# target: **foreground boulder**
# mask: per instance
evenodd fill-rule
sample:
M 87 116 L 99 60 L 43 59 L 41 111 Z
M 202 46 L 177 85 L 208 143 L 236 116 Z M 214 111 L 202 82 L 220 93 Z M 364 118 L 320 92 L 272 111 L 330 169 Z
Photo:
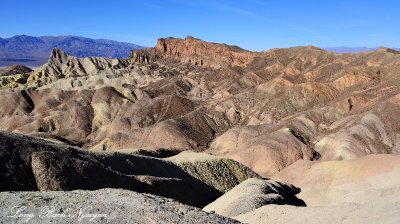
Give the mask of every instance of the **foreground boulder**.
M 221 195 L 218 190 L 202 182 L 188 174 L 171 162 L 155 158 L 117 153 L 96 153 L 79 150 L 79 148 L 72 147 L 26 136 L 8 133 L 0 132 L 0 170 L 5 171 L 0 173 L 0 191 L 64 191 L 81 189 L 88 190 L 94 190 L 104 188 L 121 188 L 134 191 L 150 193 L 173 198 L 185 204 L 202 207 L 211 202 Z
M 117 189 L 101 189 L 103 190 L 91 191 L 49 192 L 0 192 L 0 223 L 80 223 L 169 223 L 240 223 L 237 221 L 214 214 L 207 213 L 197 208 L 185 205 L 173 200 L 153 195 L 136 193 L 135 192 Z M 24 214 L 33 214 L 33 218 L 13 216 L 19 208 L 25 208 Z M 56 214 L 65 214 L 65 216 L 57 217 Z M 44 212 L 47 206 L 49 212 Z M 54 211 L 50 210 L 54 207 Z
M 270 180 L 252 178 L 243 182 L 204 208 L 205 211 L 210 212 L 214 211 L 218 214 L 229 217 L 233 217 L 253 210 L 268 204 L 304 206 L 306 205 L 302 200 L 297 198 L 295 195 L 299 193 L 300 189 L 290 184 L 282 183 Z
M 253 177 L 260 178 L 260 176 L 247 167 L 233 160 L 219 157 L 204 153 L 187 152 L 183 152 L 166 160 L 168 160 L 173 162 L 186 172 L 195 178 L 211 186 L 224 193 L 228 192 L 230 190 L 237 185 L 249 178 Z

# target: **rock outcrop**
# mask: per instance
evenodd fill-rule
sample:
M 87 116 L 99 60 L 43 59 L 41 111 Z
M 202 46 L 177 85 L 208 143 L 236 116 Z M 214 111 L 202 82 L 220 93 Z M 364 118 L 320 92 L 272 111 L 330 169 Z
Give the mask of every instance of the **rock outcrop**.
M 170 161 L 177 165 L 186 172 L 195 178 L 215 188 L 224 193 L 228 192 L 230 190 L 237 185 L 249 178 L 256 178 L 260 176 L 255 173 L 247 167 L 233 160 L 215 156 L 208 154 L 203 153 L 187 152 L 183 152 L 175 156 L 166 159 Z
M 270 180 L 250 178 L 235 187 L 212 203 L 206 206 L 203 210 L 208 212 L 212 212 L 228 217 L 233 217 L 252 211 L 265 205 L 274 204 L 284 205 L 305 206 L 306 204 L 302 200 L 297 198 L 296 196 L 301 190 L 290 184 L 282 183 Z
M 187 63 L 199 66 L 217 68 L 221 68 L 237 66 L 244 66 L 250 63 L 256 54 L 242 49 L 236 46 L 231 46 L 223 44 L 209 43 L 189 36 L 184 39 L 174 38 L 159 38 L 154 48 L 143 49 L 132 51 L 130 57 L 134 62 L 143 63 L 147 63 L 154 62 L 161 59 L 174 60 L 184 63 Z
M 129 61 L 125 59 L 110 59 L 97 57 L 79 58 L 67 55 L 62 51 L 58 49 L 53 49 L 48 62 L 40 68 L 35 71 L 27 80 L 27 85 L 34 86 L 41 86 L 50 84 L 55 82 L 61 79 L 76 78 L 81 77 L 88 77 L 88 73 L 92 76 L 97 76 L 101 74 L 110 73 L 109 75 L 120 75 L 126 72 L 125 68 L 129 65 Z
M 29 75 L 33 70 L 25 66 L 16 64 L 0 69 L 0 87 L 15 88 L 19 86 L 19 83 L 24 83 L 26 82 Z
M 0 69 L 0 76 L 7 76 L 20 74 L 24 74 L 29 73 L 33 71 L 32 69 L 22 65 L 16 64 L 14 65 L 13 65 Z

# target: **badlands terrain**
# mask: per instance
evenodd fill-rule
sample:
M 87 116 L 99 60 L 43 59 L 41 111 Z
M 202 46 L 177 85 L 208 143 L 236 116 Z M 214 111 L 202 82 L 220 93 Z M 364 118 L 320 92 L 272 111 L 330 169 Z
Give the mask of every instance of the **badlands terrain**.
M 276 49 L 260 52 L 250 52 L 238 47 L 206 42 L 192 37 L 183 39 L 171 38 L 159 39 L 155 47 L 133 50 L 128 58 L 112 59 L 97 57 L 79 58 L 71 56 L 58 49 L 53 49 L 47 63 L 34 70 L 18 65 L 0 70 L 0 216 L 1 223 L 25 222 L 26 217 L 13 217 L 13 206 L 22 207 L 34 214 L 39 214 L 42 206 L 56 206 L 56 213 L 62 213 L 76 207 L 90 206 L 91 212 L 107 215 L 93 220 L 101 223 L 203 223 L 400 223 L 400 217 L 400 64 L 400 52 L 387 48 L 355 54 L 336 54 L 311 46 Z M 79 216 L 41 218 L 36 215 L 29 220 L 35 223 L 68 223 L 77 221 Z

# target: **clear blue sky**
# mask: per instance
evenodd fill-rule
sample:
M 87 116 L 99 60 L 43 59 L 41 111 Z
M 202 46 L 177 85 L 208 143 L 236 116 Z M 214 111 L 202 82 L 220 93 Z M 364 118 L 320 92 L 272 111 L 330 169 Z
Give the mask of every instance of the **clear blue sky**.
M 94 38 L 101 38 L 134 43 L 146 46 L 153 46 L 158 37 L 183 37 L 190 35 L 208 41 L 234 44 L 249 50 L 263 50 L 276 47 L 285 47 L 303 45 L 313 45 L 321 47 L 343 46 L 366 47 L 384 46 L 391 47 L 400 47 L 400 1 L 396 0 L 248 0 L 237 1 L 217 0 L 183 0 L 135 1 L 123 0 L 119 1 L 91 0 L 38 0 L 34 1 L 10 0 L 2 0 L 0 5 L 1 9 L 0 18 L 0 37 L 8 37 L 19 34 L 36 35 L 76 35 Z

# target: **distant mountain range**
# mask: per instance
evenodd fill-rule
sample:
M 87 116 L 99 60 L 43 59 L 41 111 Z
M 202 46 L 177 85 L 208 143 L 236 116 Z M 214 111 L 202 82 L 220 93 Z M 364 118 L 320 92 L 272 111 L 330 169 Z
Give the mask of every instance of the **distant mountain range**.
M 21 64 L 27 66 L 34 67 L 39 66 L 47 62 L 49 56 L 53 48 L 58 48 L 71 55 L 79 57 L 97 56 L 111 58 L 124 58 L 128 56 L 130 51 L 134 49 L 139 49 L 143 47 L 134 44 L 102 39 L 93 39 L 75 36 L 42 36 L 38 37 L 23 35 L 19 35 L 8 38 L 0 38 L 0 67 L 7 66 L 13 64 Z
M 378 49 L 379 47 L 372 48 L 364 47 L 326 47 L 328 48 L 323 48 L 324 50 L 334 52 L 339 54 L 344 53 L 357 53 L 369 51 L 374 51 Z M 398 51 L 400 50 L 400 48 L 391 48 Z
M 37 67 L 47 62 L 48 59 L 53 48 L 57 48 L 65 52 L 70 55 L 78 57 L 88 57 L 93 56 L 111 58 L 126 58 L 131 50 L 143 48 L 144 47 L 134 44 L 102 39 L 93 39 L 76 36 L 42 36 L 38 37 L 23 35 L 19 35 L 8 38 L 0 38 L 0 68 L 14 64 L 19 64 L 31 67 Z M 328 47 L 323 50 L 339 53 L 357 53 L 367 51 L 373 51 L 379 48 L 357 47 Z M 396 50 L 400 50 L 400 48 L 392 48 Z

